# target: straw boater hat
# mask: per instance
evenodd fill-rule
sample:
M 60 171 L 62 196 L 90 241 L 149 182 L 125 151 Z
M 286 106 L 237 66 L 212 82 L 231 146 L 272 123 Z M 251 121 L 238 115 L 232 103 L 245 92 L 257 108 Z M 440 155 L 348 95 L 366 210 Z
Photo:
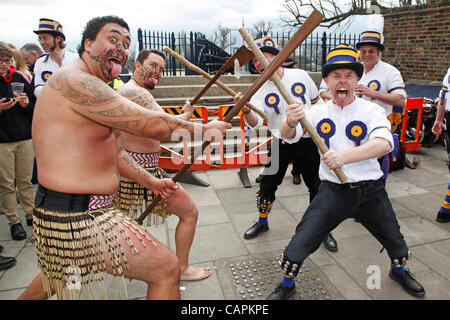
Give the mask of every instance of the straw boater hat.
M 377 47 L 382 51 L 384 50 L 384 46 L 381 42 L 382 37 L 380 33 L 375 31 L 366 31 L 361 34 L 361 41 L 356 44 L 356 48 L 359 50 L 361 46 L 368 45 L 376 46 Z
M 257 39 L 254 41 L 255 43 L 259 48 L 262 52 L 268 52 L 274 55 L 275 55 L 279 54 L 278 45 L 274 38 L 273 38 L 269 36 L 264 36 L 264 37 Z
M 354 49 L 347 47 L 342 47 L 340 48 L 336 48 L 330 51 L 327 56 L 327 63 L 323 66 L 322 71 L 322 76 L 323 78 L 327 77 L 330 72 L 337 69 L 349 69 L 354 70 L 359 78 L 361 78 L 363 74 L 364 67 L 361 63 L 357 62 L 357 53 Z
M 39 22 L 39 26 L 38 30 L 32 31 L 37 34 L 44 33 L 48 33 L 57 36 L 61 36 L 65 41 L 65 36 L 63 33 L 63 26 L 58 22 L 54 20 L 45 18 L 41 18 Z

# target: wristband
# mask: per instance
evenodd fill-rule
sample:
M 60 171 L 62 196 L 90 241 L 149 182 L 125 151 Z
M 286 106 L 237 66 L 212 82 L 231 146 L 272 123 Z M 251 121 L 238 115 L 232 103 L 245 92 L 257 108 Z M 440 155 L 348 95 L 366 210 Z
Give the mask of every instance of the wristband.
M 289 127 L 293 129 L 295 129 L 297 127 L 298 123 L 294 126 L 290 125 L 288 119 L 288 117 L 286 117 L 286 122 Z

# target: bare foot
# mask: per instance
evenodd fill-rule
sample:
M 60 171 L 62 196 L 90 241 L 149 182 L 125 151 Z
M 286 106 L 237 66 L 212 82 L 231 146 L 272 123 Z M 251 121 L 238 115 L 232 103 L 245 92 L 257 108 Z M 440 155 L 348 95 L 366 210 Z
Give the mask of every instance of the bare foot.
M 188 266 L 181 274 L 181 276 L 180 280 L 186 281 L 190 281 L 201 280 L 207 278 L 211 275 L 211 268 L 204 268 Z

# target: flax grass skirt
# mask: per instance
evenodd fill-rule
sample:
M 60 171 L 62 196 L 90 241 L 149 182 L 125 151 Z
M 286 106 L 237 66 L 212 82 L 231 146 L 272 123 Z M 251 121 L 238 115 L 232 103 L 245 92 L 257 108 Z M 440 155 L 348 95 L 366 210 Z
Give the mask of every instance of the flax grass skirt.
M 122 176 L 121 179 L 119 189 L 116 193 L 113 202 L 113 206 L 118 209 L 124 214 L 132 219 L 137 219 L 140 214 L 145 211 L 146 207 L 151 204 L 156 197 L 154 193 L 140 185 Z M 166 209 L 165 201 L 162 199 L 147 218 L 147 226 L 156 225 L 164 223 L 167 217 L 171 215 Z M 152 167 L 150 168 L 145 168 L 151 175 L 159 179 L 165 178 L 164 171 L 158 167 Z
M 116 287 L 120 298 L 119 287 L 117 281 L 117 276 L 121 277 L 126 298 L 127 296 L 124 278 L 124 272 L 131 270 L 117 236 L 118 234 L 126 240 L 132 254 L 138 253 L 128 234 L 133 233 L 139 238 L 145 247 L 142 237 L 152 240 L 138 224 L 126 217 L 111 207 L 89 211 L 70 213 L 55 212 L 40 208 L 36 208 L 33 215 L 34 233 L 38 264 L 42 274 L 44 289 L 51 297 L 52 287 L 56 294 L 58 299 L 80 299 L 80 295 L 85 299 L 94 299 L 100 295 L 105 299 L 107 298 L 103 277 L 108 265 L 109 272 L 114 275 Z

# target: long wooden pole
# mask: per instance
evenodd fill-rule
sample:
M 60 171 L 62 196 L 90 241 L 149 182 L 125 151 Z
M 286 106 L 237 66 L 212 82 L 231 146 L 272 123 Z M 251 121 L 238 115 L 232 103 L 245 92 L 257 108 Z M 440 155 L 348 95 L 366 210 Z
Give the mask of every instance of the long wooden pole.
M 250 99 L 264 83 L 265 81 L 269 79 L 272 75 L 282 64 L 307 37 L 321 22 L 323 18 L 322 14 L 316 10 L 315 10 L 304 23 L 296 32 L 292 38 L 288 41 L 286 45 L 268 67 L 260 75 L 252 85 L 245 93 L 235 106 L 233 107 L 223 120 L 225 122 L 230 122 L 233 117 L 238 114 L 240 110 Z M 194 154 L 190 162 L 184 165 L 172 179 L 176 183 L 181 176 L 185 173 L 198 156 L 203 153 L 203 151 L 211 142 L 205 141 L 202 145 L 202 151 L 198 153 L 193 152 Z M 147 215 L 151 212 L 161 199 L 159 194 L 141 215 L 137 220 L 138 224 L 142 224 Z
M 163 50 L 165 51 L 175 58 L 181 62 L 190 69 L 200 74 L 211 81 L 214 77 L 212 76 L 200 68 L 196 66 L 180 55 L 168 47 L 164 45 Z M 218 80 L 216 80 L 215 84 L 222 89 L 227 92 L 230 96 L 234 97 L 237 93 L 233 90 Z M 268 120 L 267 116 L 253 105 L 247 101 L 247 106 L 253 111 L 255 112 L 267 122 Z
M 261 51 L 257 46 L 254 41 L 244 27 L 238 30 L 242 36 L 249 46 L 257 59 L 265 68 L 269 68 L 269 63 L 266 58 Z M 300 120 L 302 125 L 306 130 L 322 154 L 328 153 L 328 149 L 322 138 L 320 137 L 315 129 L 309 121 L 305 118 Z M 277 74 L 273 72 L 271 79 L 277 88 L 284 99 L 289 105 L 296 103 L 296 100 L 291 93 L 286 87 Z M 347 178 L 341 168 L 337 168 L 333 170 L 337 176 L 342 183 L 346 183 Z

